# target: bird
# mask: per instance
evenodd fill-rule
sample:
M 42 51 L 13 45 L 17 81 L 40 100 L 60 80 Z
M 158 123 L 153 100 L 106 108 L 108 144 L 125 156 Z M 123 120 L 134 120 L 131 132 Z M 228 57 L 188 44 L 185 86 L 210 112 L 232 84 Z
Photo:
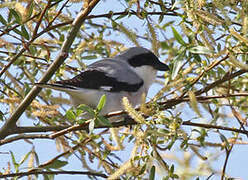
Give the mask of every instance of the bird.
M 111 58 L 105 58 L 91 64 L 84 70 L 82 72 L 71 79 L 57 81 L 53 83 L 35 83 L 36 86 L 44 88 L 49 88 L 65 92 L 69 95 L 72 103 L 75 106 L 82 104 L 88 105 L 89 107 L 96 108 L 101 97 L 104 95 L 106 96 L 106 101 L 105 105 L 100 112 L 101 115 L 105 115 L 109 113 L 124 110 L 122 102 L 122 97 L 127 97 L 131 105 L 134 107 L 141 103 L 143 94 L 147 95 L 149 88 L 156 78 L 157 71 L 168 71 L 169 67 L 165 64 L 159 61 L 158 57 L 154 53 L 147 49 L 142 47 L 132 47 L 117 55 Z

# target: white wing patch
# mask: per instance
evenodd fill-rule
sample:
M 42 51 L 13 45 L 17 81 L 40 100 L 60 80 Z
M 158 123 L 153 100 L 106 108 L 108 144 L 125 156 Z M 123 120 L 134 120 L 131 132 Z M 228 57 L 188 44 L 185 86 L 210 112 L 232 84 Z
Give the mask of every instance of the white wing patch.
M 101 86 L 100 89 L 106 91 L 112 91 L 110 90 L 114 87 L 110 86 Z

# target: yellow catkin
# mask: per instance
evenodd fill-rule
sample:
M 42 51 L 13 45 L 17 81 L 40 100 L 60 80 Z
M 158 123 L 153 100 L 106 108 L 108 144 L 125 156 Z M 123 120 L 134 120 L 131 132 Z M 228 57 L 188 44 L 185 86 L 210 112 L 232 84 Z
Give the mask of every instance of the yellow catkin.
M 243 34 L 247 34 L 248 28 L 248 17 L 246 16 L 244 16 L 243 21 L 242 32 Z
M 232 66 L 235 67 L 239 67 L 237 68 L 248 70 L 248 65 L 241 62 L 236 59 L 235 56 L 234 56 L 230 54 L 229 55 L 229 61 L 230 61 Z
M 244 37 L 237 32 L 232 28 L 230 29 L 229 30 L 231 34 L 232 35 L 238 39 L 239 41 L 244 42 L 247 46 L 248 44 L 248 39 Z
M 119 129 L 117 128 L 110 128 L 110 132 L 113 139 L 116 144 L 116 150 L 120 150 L 124 149 L 124 147 L 119 136 L 120 132 L 119 134 Z
M 108 177 L 108 180 L 112 180 L 119 179 L 120 176 L 125 173 L 130 169 L 132 168 L 132 164 L 130 160 L 127 161 L 118 169 L 111 175 Z
M 41 104 L 37 101 L 33 101 L 31 105 L 33 107 L 43 109 L 57 110 L 59 107 L 59 105 L 47 105 Z
M 127 111 L 128 115 L 129 115 L 137 122 L 142 124 L 147 123 L 141 114 L 135 110 L 129 102 L 128 98 L 127 97 L 123 97 L 122 102 L 125 110 Z
M 213 14 L 210 13 L 206 11 L 200 10 L 195 10 L 194 12 L 200 19 L 213 25 L 221 25 L 225 22 L 224 21 Z
M 18 98 L 8 98 L 4 99 L 0 99 L 0 102 L 9 104 L 18 103 L 20 102 L 20 99 Z
M 198 107 L 198 104 L 197 99 L 193 91 L 189 91 L 188 93 L 190 102 L 191 104 L 192 109 L 201 117 L 200 111 Z
M 59 113 L 59 112 L 55 110 L 51 111 L 43 110 L 39 110 L 41 111 L 34 111 L 31 113 L 35 116 L 39 117 L 44 118 L 48 116 L 51 116 L 52 114 L 52 116 L 60 114 Z

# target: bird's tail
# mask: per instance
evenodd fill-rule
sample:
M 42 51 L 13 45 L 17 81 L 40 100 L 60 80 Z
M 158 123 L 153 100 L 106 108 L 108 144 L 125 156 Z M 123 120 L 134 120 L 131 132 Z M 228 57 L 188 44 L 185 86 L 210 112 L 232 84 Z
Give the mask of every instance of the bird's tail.
M 76 90 L 76 88 L 72 86 L 64 84 L 56 83 L 51 84 L 49 83 L 34 83 L 35 86 L 43 88 L 48 88 L 57 90 L 62 91 L 63 91 L 67 92 L 71 90 L 71 91 Z

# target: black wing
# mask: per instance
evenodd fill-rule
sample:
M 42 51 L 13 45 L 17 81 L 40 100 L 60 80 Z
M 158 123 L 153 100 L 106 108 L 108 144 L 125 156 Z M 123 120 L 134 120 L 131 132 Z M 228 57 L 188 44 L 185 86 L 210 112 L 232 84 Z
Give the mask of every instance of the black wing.
M 135 92 L 144 84 L 143 80 L 124 63 L 117 60 L 109 59 L 100 61 L 94 63 L 87 68 L 89 69 L 87 69 L 80 74 L 71 79 L 67 80 L 64 80 L 55 82 L 55 85 L 62 85 L 68 88 L 75 89 L 79 88 L 96 89 L 108 91 L 113 92 L 125 91 L 130 92 Z

